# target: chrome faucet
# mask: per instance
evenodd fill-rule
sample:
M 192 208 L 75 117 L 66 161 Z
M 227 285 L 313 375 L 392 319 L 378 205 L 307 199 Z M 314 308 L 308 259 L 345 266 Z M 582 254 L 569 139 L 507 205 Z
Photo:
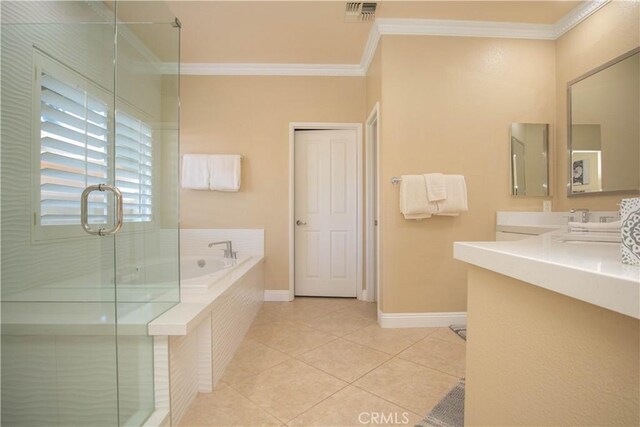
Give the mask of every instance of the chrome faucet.
M 222 255 L 226 258 L 236 259 L 237 258 L 237 254 L 236 252 L 232 250 L 232 242 L 229 240 L 225 241 L 223 241 L 213 242 L 209 243 L 208 247 L 211 248 L 216 245 L 226 244 L 226 248 L 224 250 L 224 255 Z
M 571 209 L 570 212 L 571 213 L 581 212 L 581 221 L 582 223 L 586 223 L 589 222 L 590 217 L 590 213 L 589 209 L 586 209 L 582 208 L 580 209 Z

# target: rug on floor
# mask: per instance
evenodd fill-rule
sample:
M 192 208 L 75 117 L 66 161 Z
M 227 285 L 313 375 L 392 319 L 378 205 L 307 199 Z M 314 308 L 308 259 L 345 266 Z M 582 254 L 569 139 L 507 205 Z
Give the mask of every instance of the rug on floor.
M 466 341 L 466 335 L 467 329 L 466 325 L 450 325 L 450 327 L 449 328 L 459 336 Z
M 465 384 L 464 377 L 431 411 L 419 424 L 414 427 L 464 427 L 464 406 Z

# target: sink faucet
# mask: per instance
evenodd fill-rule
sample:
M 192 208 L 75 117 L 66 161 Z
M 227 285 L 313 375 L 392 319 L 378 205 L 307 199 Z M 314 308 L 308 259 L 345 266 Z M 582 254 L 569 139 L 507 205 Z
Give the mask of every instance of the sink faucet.
M 590 214 L 590 213 L 589 209 L 571 209 L 570 212 L 571 213 L 581 212 L 581 221 L 582 223 L 586 223 L 589 222 Z
M 230 258 L 235 259 L 237 258 L 237 254 L 236 252 L 232 250 L 232 242 L 229 240 L 225 241 L 223 241 L 213 242 L 209 243 L 208 247 L 211 248 L 216 245 L 220 245 L 222 244 L 226 245 L 223 256 L 226 258 Z

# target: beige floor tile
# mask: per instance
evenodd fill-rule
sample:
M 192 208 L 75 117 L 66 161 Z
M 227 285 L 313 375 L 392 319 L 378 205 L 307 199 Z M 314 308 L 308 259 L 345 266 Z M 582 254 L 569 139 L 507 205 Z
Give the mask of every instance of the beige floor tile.
M 385 353 L 374 350 L 356 343 L 340 339 L 337 339 L 300 356 L 297 358 L 308 364 L 348 382 L 352 382 L 361 376 L 388 360 L 392 356 Z
M 322 303 L 294 302 L 265 302 L 261 310 L 268 314 L 276 315 L 283 319 L 291 321 L 303 321 L 312 319 L 323 315 L 333 311 L 330 307 Z
M 426 415 L 459 381 L 459 377 L 450 375 L 407 361 L 398 358 L 394 358 L 353 383 L 354 385 L 388 400 L 417 414 Z
M 434 328 L 435 330 L 433 334 L 430 334 L 430 337 L 454 343 L 466 345 L 466 341 L 460 337 L 448 327 L 444 327 L 442 328 Z
M 278 324 L 273 328 L 262 328 L 258 331 L 254 330 L 247 335 L 249 338 L 268 346 L 274 349 L 285 353 L 291 356 L 297 356 L 336 339 L 337 337 L 306 326 L 300 323 L 286 322 L 286 324 Z
M 249 376 L 254 375 L 285 361 L 291 358 L 290 356 L 266 346 L 265 345 L 250 339 L 246 339 L 240 346 L 226 369 L 222 379 L 223 382 L 230 384 L 234 383 Z
M 213 393 L 199 394 L 190 406 L 181 421 L 179 426 L 186 427 L 225 426 L 281 426 L 282 422 L 266 412 L 246 398 L 230 387 L 225 385 L 219 385 Z
M 344 338 L 383 352 L 394 355 L 404 350 L 433 332 L 433 328 L 404 328 L 396 329 L 382 328 L 376 324 L 347 335 L 342 338 Z
M 290 360 L 254 376 L 245 379 L 235 384 L 233 388 L 257 404 L 263 409 L 286 423 L 342 388 L 348 384 L 321 371 L 296 360 Z
M 354 313 L 349 309 L 345 310 L 335 311 L 304 322 L 306 325 L 318 330 L 338 336 L 343 336 L 356 331 L 375 324 L 375 321 L 369 318 L 364 317 L 360 314 Z
M 430 336 L 425 338 L 399 354 L 398 357 L 428 367 L 459 377 L 463 377 L 465 373 L 465 356 L 466 348 L 464 344 L 437 339 Z M 459 341 L 465 342 L 460 339 Z
M 384 426 L 412 426 L 419 422 L 423 417 L 391 403 L 372 394 L 352 386 L 348 386 L 312 408 L 287 424 L 291 426 L 363 426 L 367 425 Z
M 352 312 L 377 322 L 377 304 L 369 302 L 361 301 L 356 300 L 354 305 L 346 308 L 342 310 L 348 310 Z
M 283 319 L 276 315 L 262 308 L 261 308 L 254 319 L 252 326 L 254 325 L 258 325 L 267 324 L 274 321 L 279 320 L 283 320 Z
M 269 334 L 278 331 L 283 330 L 287 330 L 292 328 L 296 328 L 299 322 L 292 322 L 288 320 L 276 316 L 274 320 L 268 321 L 253 323 L 245 336 L 245 339 L 253 339 L 258 336 Z

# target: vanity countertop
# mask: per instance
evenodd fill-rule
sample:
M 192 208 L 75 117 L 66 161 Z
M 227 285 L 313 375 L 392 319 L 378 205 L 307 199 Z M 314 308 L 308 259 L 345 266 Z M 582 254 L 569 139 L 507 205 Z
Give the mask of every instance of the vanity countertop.
M 476 242 L 454 242 L 454 258 L 558 293 L 636 318 L 640 320 L 640 267 L 621 263 L 620 244 L 614 244 L 587 242 L 562 242 L 562 237 L 567 231 L 565 226 L 560 230 L 516 241 Z

